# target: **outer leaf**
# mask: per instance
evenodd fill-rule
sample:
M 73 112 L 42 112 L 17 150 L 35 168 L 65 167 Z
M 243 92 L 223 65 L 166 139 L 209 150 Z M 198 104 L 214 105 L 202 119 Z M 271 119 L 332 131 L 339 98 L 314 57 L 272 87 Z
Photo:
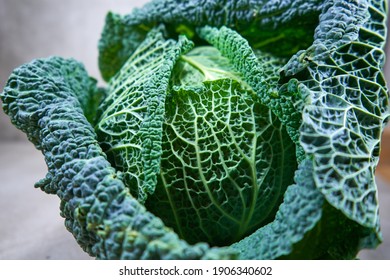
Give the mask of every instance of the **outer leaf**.
M 104 49 L 104 55 L 99 55 L 99 66 L 101 70 L 102 77 L 107 81 L 117 73 L 123 64 L 127 61 L 129 57 L 142 42 L 146 38 L 146 34 L 151 30 L 154 25 L 150 26 L 144 26 L 142 23 L 137 26 L 130 26 L 126 25 L 122 16 L 109 12 L 106 17 L 105 24 L 99 44 L 99 48 L 100 50 Z
M 38 83 L 42 77 L 46 72 L 50 71 L 53 79 L 57 79 L 65 81 L 67 86 L 66 91 L 70 90 L 74 91 L 84 113 L 91 122 L 95 114 L 89 109 L 96 109 L 96 105 L 88 106 L 99 102 L 92 101 L 95 97 L 102 98 L 102 93 L 96 87 L 96 81 L 88 76 L 84 69 L 83 69 L 77 61 L 70 61 L 64 65 L 60 63 L 61 58 L 53 57 L 45 63 L 38 60 L 34 65 L 26 66 L 23 70 L 25 75 L 30 75 L 30 81 Z M 17 95 L 15 94 L 2 96 L 8 100 L 3 106 L 3 109 L 16 117 L 14 121 L 21 125 L 20 129 L 26 132 L 31 142 L 39 148 L 38 134 L 37 127 L 30 123 L 27 123 L 24 117 L 28 116 L 45 105 L 32 100 L 29 102 L 30 106 L 21 106 L 16 99 Z M 23 87 L 23 84 L 19 85 L 16 76 L 12 75 L 9 79 L 7 85 L 10 87 Z M 49 94 L 58 89 L 55 85 L 48 83 L 41 86 Z M 83 94 L 79 94 L 81 91 Z
M 66 226 L 73 234 L 83 249 L 93 256 L 102 259 L 187 259 L 209 258 L 218 259 L 231 258 L 235 256 L 232 251 L 224 249 L 210 249 L 207 244 L 201 243 L 191 246 L 181 240 L 157 218 L 151 214 L 129 194 L 128 190 L 117 177 L 117 173 L 109 164 L 97 141 L 93 128 L 85 117 L 79 100 L 87 96 L 90 89 L 84 88 L 87 84 L 76 84 L 88 78 L 82 65 L 74 61 L 57 58 L 50 58 L 42 60 L 36 60 L 17 69 L 13 72 L 1 96 L 5 112 L 9 115 L 14 125 L 23 130 L 43 153 L 49 169 L 50 191 L 57 193 L 61 200 L 61 214 L 65 219 Z M 72 73 L 78 73 L 75 80 Z
M 237 30 L 249 40 L 253 46 L 285 56 L 289 56 L 295 53 L 300 49 L 307 47 L 312 42 L 312 27 L 318 25 L 318 16 L 322 8 L 323 0 L 244 0 L 222 0 L 204 1 L 188 0 L 184 1 L 172 0 L 156 0 L 146 4 L 143 8 L 134 10 L 130 15 L 120 16 L 112 13 L 108 14 L 102 36 L 99 45 L 99 65 L 104 79 L 109 80 L 121 67 L 129 56 L 142 41 L 147 31 L 151 29 L 156 23 L 165 23 L 173 33 L 183 33 L 193 36 L 193 28 L 207 25 L 219 27 L 226 26 Z
M 124 172 L 124 182 L 138 197 L 139 201 L 145 201 L 147 194 L 153 194 L 160 168 L 162 127 L 165 109 L 165 99 L 173 66 L 181 52 L 189 49 L 193 45 L 182 36 L 178 42 L 171 40 L 165 40 L 161 29 L 153 30 L 112 80 L 109 85 L 109 94 L 100 107 L 101 113 L 100 119 L 96 128 L 101 144 L 104 148 L 105 152 L 112 160 L 117 170 Z
M 379 230 L 377 191 L 374 178 L 375 167 L 378 161 L 380 137 L 389 113 L 388 94 L 382 72 L 384 57 L 383 47 L 386 35 L 385 18 L 385 1 L 328 1 L 325 7 L 320 24 L 316 30 L 315 40 L 312 47 L 295 55 L 283 70 L 285 75 L 299 79 L 311 90 L 312 104 L 305 107 L 301 132 L 301 143 L 307 154 L 313 157 L 316 187 L 325 195 L 328 202 L 360 225 Z

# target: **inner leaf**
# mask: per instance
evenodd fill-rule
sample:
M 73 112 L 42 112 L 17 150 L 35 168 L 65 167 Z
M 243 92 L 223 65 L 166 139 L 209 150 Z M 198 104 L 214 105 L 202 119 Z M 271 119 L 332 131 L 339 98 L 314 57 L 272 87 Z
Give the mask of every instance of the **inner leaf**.
M 176 64 L 171 82 L 173 86 L 166 100 L 165 113 L 165 121 L 163 125 L 162 152 L 160 172 L 155 193 L 146 202 L 147 209 L 161 217 L 166 225 L 174 228 L 181 237 L 191 243 L 206 241 L 213 245 L 227 245 L 242 238 L 273 219 L 287 186 L 291 184 L 294 172 L 296 168 L 295 147 L 278 118 L 265 106 L 261 104 L 258 97 L 231 67 L 228 60 L 220 55 L 219 51 L 211 47 L 193 49 Z

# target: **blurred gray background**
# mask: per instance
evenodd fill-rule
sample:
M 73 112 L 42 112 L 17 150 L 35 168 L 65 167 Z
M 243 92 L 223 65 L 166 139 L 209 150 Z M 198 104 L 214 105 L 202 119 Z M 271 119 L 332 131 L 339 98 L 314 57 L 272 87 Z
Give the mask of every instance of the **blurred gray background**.
M 63 220 L 59 215 L 59 199 L 55 196 L 51 196 L 33 188 L 34 183 L 45 176 L 46 168 L 42 155 L 27 141 L 26 136 L 11 125 L 7 116 L 0 109 L 0 255 L 0 259 L 86 259 L 90 258 L 79 247 L 71 235 L 64 227 Z M 104 22 L 105 15 L 109 10 L 123 14 L 130 12 L 134 7 L 141 6 L 148 1 L 112 0 L 0 0 L 0 91 L 2 91 L 6 81 L 13 69 L 35 58 L 46 57 L 53 55 L 72 57 L 82 62 L 90 75 L 101 81 L 97 65 L 97 45 Z M 361 259 L 390 259 L 390 187 L 388 182 L 378 175 L 383 232 L 385 241 L 377 250 L 361 252 Z M 386 75 L 389 76 L 389 64 L 386 64 Z

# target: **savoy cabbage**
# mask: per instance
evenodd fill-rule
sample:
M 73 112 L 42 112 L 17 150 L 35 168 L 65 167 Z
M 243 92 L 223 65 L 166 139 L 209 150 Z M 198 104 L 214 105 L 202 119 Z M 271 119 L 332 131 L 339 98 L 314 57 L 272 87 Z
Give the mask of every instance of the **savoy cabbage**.
M 47 176 L 35 185 L 48 193 L 57 194 L 61 200 L 61 212 L 67 228 L 86 252 L 100 259 L 329 259 L 354 258 L 362 248 L 375 248 L 381 241 L 378 200 L 374 174 L 379 155 L 381 134 L 389 116 L 388 93 L 382 71 L 386 33 L 386 0 L 237 1 L 230 0 L 198 1 L 156 0 L 125 16 L 108 13 L 99 46 L 99 66 L 107 85 L 102 89 L 86 72 L 82 64 L 74 60 L 57 57 L 37 59 L 14 70 L 1 96 L 4 110 L 15 124 L 44 155 L 48 168 Z

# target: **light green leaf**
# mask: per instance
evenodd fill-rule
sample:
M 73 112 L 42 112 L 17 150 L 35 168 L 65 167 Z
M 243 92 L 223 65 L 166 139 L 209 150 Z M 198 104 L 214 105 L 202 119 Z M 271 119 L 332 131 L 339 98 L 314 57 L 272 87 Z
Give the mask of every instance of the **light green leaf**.
M 270 58 L 270 55 L 257 51 L 256 55 L 249 45 L 248 41 L 235 31 L 226 27 L 216 28 L 207 26 L 199 29 L 199 35 L 206 40 L 220 51 L 222 55 L 229 59 L 235 70 L 240 73 L 242 78 L 257 94 L 261 102 L 268 107 L 280 120 L 286 128 L 289 135 L 292 140 L 297 146 L 297 156 L 299 161 L 304 158 L 299 139 L 299 128 L 301 124 L 303 103 L 306 103 L 306 99 L 308 94 L 307 89 L 297 84 L 297 80 L 293 79 L 284 85 L 279 85 L 279 72 L 281 61 L 276 57 Z
M 166 120 L 164 124 L 161 166 L 161 173 L 155 193 L 146 203 L 148 210 L 161 217 L 167 225 L 173 227 L 180 236 L 191 243 L 202 241 L 206 241 L 213 245 L 226 245 L 238 240 L 259 227 L 272 220 L 287 186 L 292 183 L 296 163 L 295 156 L 295 146 L 277 117 L 265 106 L 261 104 L 254 92 L 244 88 L 235 80 L 225 78 L 205 82 L 197 86 L 183 87 L 171 93 L 166 106 Z

